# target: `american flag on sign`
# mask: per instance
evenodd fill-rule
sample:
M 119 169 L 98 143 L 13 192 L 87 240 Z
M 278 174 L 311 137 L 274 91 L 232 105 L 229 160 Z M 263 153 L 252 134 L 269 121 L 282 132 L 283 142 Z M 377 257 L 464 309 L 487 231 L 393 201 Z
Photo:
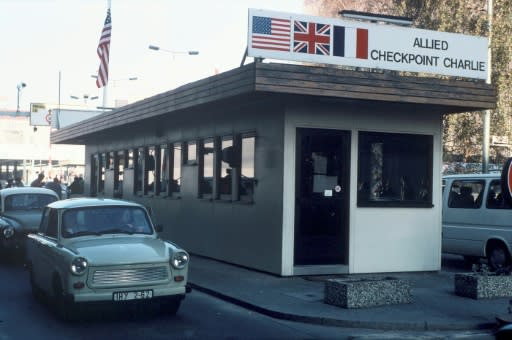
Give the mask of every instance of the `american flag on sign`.
M 301 21 L 294 21 L 294 52 L 321 55 L 330 55 L 330 51 L 331 45 L 330 41 L 331 33 L 331 24 L 324 24 Z
M 100 88 L 104 86 L 108 83 L 108 75 L 109 53 L 111 37 L 111 28 L 112 30 L 110 9 L 109 7 L 107 14 L 97 49 L 97 53 L 100 59 L 100 64 L 97 77 L 96 82 L 97 87 Z
M 281 19 L 268 17 L 254 16 L 252 23 L 252 48 L 279 51 L 283 51 L 290 52 L 290 34 L 291 30 L 290 25 L 290 20 L 286 19 Z

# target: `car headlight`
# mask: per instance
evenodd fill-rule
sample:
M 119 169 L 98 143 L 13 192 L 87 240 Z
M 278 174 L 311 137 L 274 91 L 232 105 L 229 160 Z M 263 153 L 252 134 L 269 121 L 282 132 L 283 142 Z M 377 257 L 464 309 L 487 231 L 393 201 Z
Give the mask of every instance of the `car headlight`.
M 189 260 L 189 257 L 187 253 L 183 252 L 178 252 L 173 254 L 171 261 L 172 266 L 177 269 L 183 269 L 187 264 Z
M 70 269 L 72 273 L 76 275 L 80 275 L 84 274 L 87 269 L 88 265 L 88 263 L 86 259 L 82 257 L 77 257 L 79 258 L 76 258 L 72 261 Z
M 15 232 L 14 228 L 9 226 L 10 227 L 6 227 L 3 231 L 3 234 L 6 239 L 12 238 L 13 237 Z

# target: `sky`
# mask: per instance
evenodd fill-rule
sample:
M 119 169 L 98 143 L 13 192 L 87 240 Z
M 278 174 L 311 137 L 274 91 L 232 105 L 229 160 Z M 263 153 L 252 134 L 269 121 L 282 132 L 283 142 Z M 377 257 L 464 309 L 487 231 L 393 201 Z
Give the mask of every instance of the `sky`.
M 240 66 L 247 43 L 248 9 L 252 8 L 297 13 L 303 13 L 303 0 L 111 0 L 112 36 L 110 48 L 109 83 L 106 94 L 105 106 L 114 106 L 117 101 L 134 102 L 172 89 L 184 84 L 235 68 Z M 30 103 L 42 103 L 56 106 L 59 102 L 63 107 L 92 109 L 103 104 L 103 89 L 98 89 L 92 76 L 97 74 L 99 60 L 96 50 L 108 7 L 109 0 L 0 0 L 0 29 L 3 48 L 0 57 L 0 111 L 16 111 L 18 98 L 21 111 L 30 111 Z M 154 45 L 177 53 L 149 50 L 148 45 Z M 199 55 L 191 56 L 182 52 L 199 50 Z M 21 82 L 27 84 L 18 92 L 18 86 Z M 83 95 L 100 98 L 85 100 Z M 252 62 L 252 57 L 245 62 Z M 134 77 L 138 80 L 127 80 Z

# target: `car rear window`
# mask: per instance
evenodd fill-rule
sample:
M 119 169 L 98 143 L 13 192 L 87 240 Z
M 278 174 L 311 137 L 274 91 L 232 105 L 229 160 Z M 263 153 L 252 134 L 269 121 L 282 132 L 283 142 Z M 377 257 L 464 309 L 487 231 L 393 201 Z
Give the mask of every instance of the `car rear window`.
M 34 209 L 37 210 L 41 210 L 47 205 L 57 200 L 57 197 L 52 195 L 42 194 L 35 194 L 16 194 L 5 197 L 4 208 L 5 212 L 11 211 L 30 210 Z

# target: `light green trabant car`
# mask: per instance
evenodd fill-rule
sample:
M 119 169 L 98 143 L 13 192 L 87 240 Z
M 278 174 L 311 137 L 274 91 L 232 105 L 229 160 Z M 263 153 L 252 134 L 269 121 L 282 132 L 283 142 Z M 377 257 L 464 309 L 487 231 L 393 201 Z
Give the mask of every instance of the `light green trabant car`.
M 64 319 L 74 319 L 79 306 L 91 302 L 104 302 L 116 305 L 131 303 L 139 304 L 157 302 L 166 313 L 175 314 L 188 290 L 187 282 L 189 254 L 173 243 L 161 239 L 156 235 L 161 228 L 155 229 L 146 209 L 137 203 L 111 199 L 77 198 L 53 202 L 44 209 L 38 233 L 28 234 L 26 268 L 28 269 L 32 291 L 36 298 L 44 294 L 52 301 L 59 316 Z

